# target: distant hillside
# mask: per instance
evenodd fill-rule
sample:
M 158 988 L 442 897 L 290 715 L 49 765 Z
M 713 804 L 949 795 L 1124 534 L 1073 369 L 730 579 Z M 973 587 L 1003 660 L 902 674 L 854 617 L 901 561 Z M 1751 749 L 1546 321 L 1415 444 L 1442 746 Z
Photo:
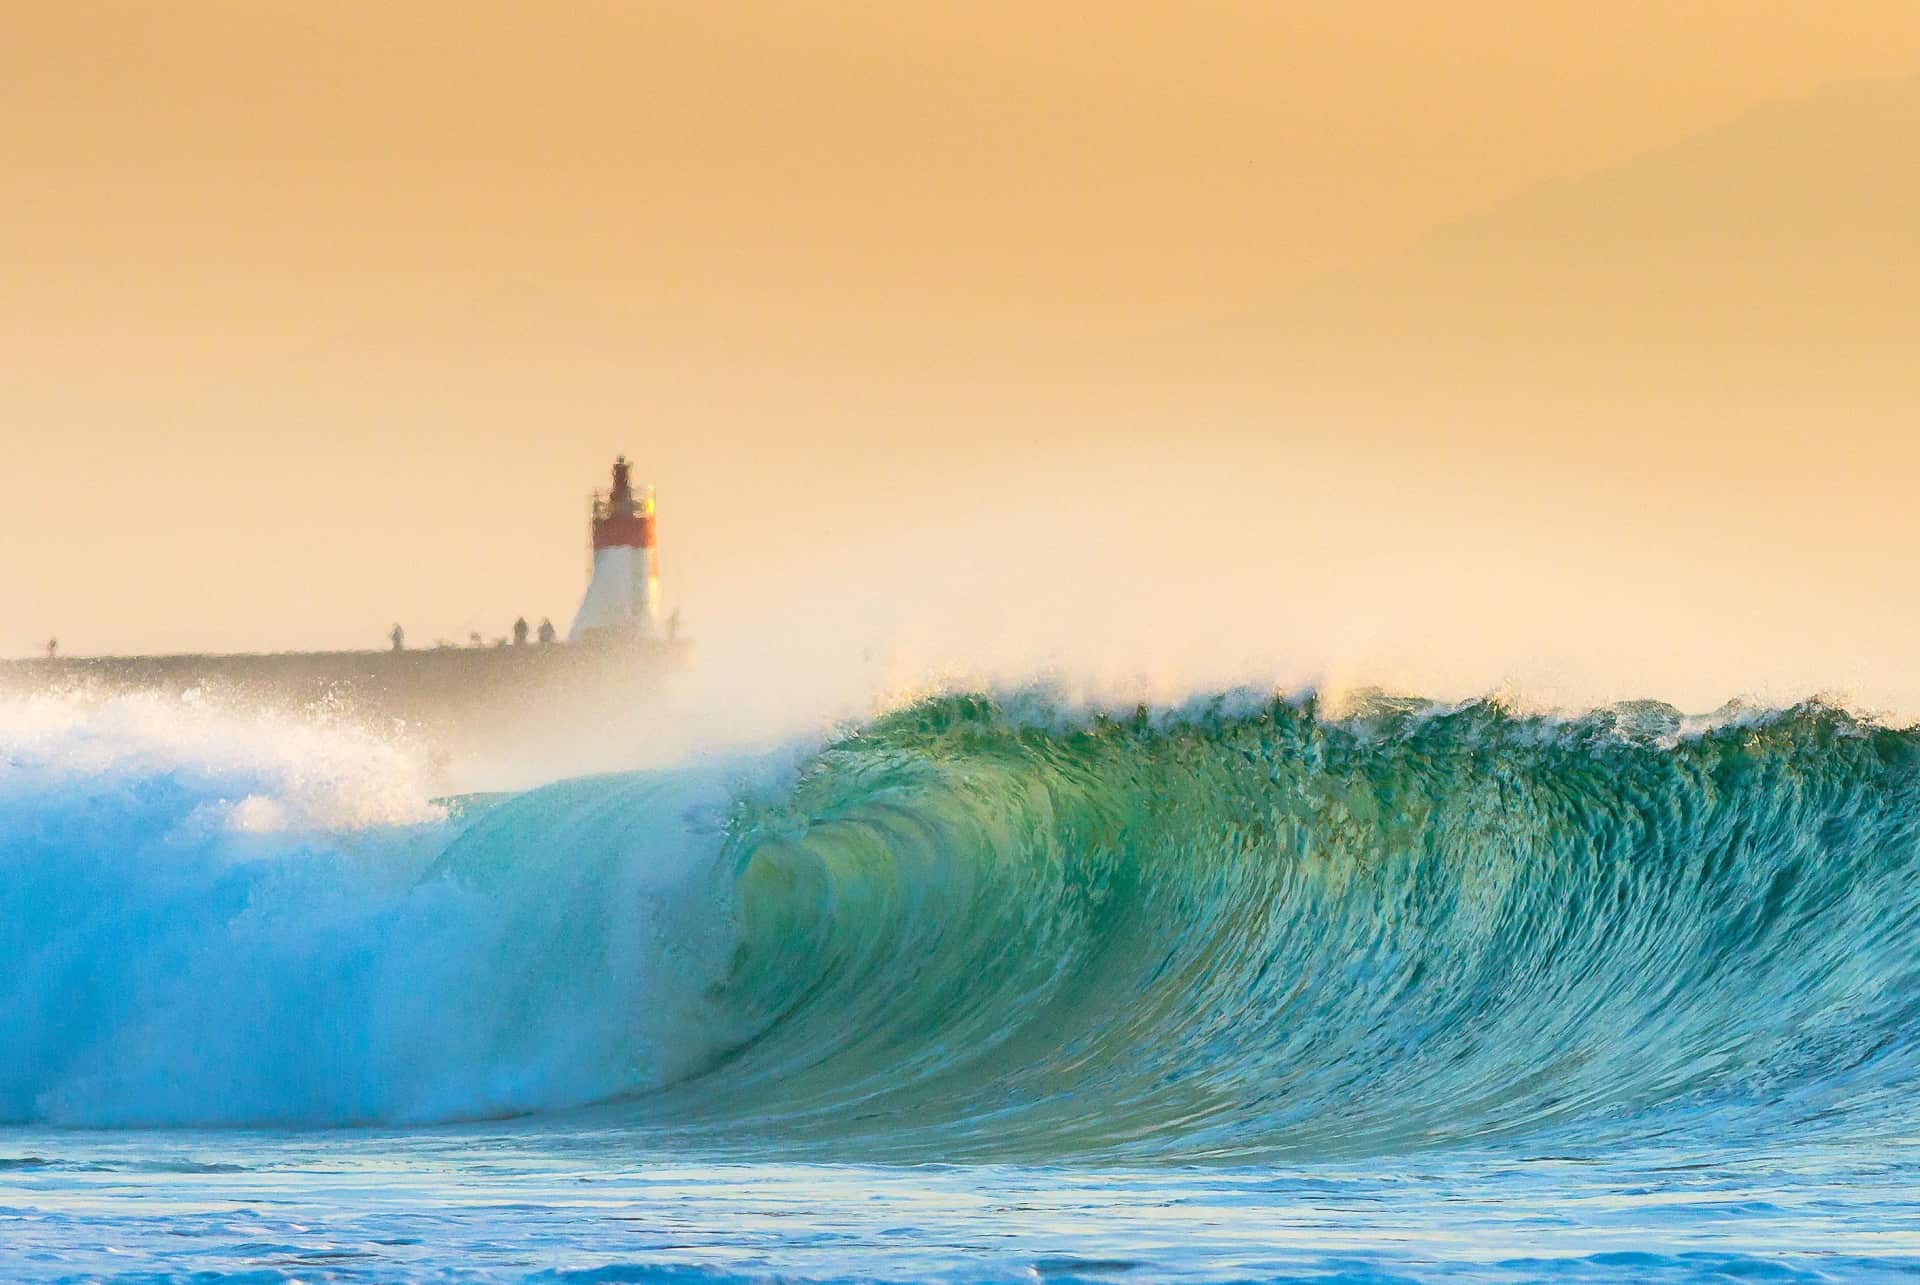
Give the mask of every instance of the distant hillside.
M 1393 414 L 1510 409 L 1687 413 L 1712 425 L 1827 413 L 1915 419 L 1920 387 L 1920 78 L 1833 86 L 1804 100 L 1773 105 L 1709 134 L 1582 180 L 1545 186 L 1485 214 L 1442 228 L 1405 253 L 1372 266 L 1323 279 L 1223 341 L 1301 407 L 1386 408 Z

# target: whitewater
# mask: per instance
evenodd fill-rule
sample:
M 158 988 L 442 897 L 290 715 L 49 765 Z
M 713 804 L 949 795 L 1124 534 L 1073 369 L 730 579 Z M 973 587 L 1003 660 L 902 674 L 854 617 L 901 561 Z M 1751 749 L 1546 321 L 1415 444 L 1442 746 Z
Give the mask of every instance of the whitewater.
M 0 1278 L 27 1280 L 837 1280 L 1908 1279 L 1920 1261 L 1920 734 L 1820 703 L 1692 718 L 1653 702 L 1547 717 L 1501 703 L 1225 692 L 1166 707 L 1090 709 L 1034 691 L 933 694 L 812 741 L 657 770 L 578 777 L 515 792 L 446 796 L 407 744 L 333 721 L 278 719 L 188 698 L 0 697 Z

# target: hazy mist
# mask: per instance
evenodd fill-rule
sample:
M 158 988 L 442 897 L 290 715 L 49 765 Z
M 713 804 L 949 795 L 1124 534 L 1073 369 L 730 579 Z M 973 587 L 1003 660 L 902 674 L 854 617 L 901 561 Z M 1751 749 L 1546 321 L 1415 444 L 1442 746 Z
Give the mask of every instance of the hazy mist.
M 1911 582 L 1920 204 L 1920 11 L 1909 5 L 1613 5 L 1576 15 L 1520 4 L 1318 6 L 1212 2 L 1191 6 L 567 5 L 64 5 L 11 14 L 0 55 L 0 436 L 0 649 L 27 654 L 56 634 L 69 652 L 374 647 L 397 619 L 418 643 L 504 633 L 517 613 L 566 621 L 585 582 L 584 496 L 622 450 L 659 486 L 667 589 L 701 648 L 712 710 L 959 675 L 1033 675 L 1159 690 L 1240 680 L 1404 685 L 1448 695 L 1502 686 L 1571 703 L 1647 694 L 1702 708 L 1743 692 L 1781 700 L 1822 690 L 1920 713 Z

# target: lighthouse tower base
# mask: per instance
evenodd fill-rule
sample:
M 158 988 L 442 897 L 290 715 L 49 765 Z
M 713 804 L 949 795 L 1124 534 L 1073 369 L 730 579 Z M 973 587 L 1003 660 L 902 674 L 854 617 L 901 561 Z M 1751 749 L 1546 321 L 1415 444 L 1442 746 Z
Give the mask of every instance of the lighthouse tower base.
M 660 636 L 657 585 L 649 570 L 650 550 L 623 546 L 611 546 L 595 550 L 592 580 L 569 631 L 569 641 L 581 641 L 589 637 L 619 635 L 651 640 Z

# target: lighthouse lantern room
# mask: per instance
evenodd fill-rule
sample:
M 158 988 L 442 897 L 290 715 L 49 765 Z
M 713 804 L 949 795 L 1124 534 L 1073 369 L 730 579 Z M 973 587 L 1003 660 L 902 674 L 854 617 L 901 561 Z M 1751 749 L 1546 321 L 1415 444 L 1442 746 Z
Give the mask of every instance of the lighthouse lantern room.
M 589 587 L 569 632 L 572 641 L 623 636 L 651 640 L 660 635 L 661 599 L 656 542 L 655 498 L 651 487 L 634 488 L 628 459 L 621 455 L 614 464 L 612 490 L 594 495 L 591 502 L 592 572 Z

